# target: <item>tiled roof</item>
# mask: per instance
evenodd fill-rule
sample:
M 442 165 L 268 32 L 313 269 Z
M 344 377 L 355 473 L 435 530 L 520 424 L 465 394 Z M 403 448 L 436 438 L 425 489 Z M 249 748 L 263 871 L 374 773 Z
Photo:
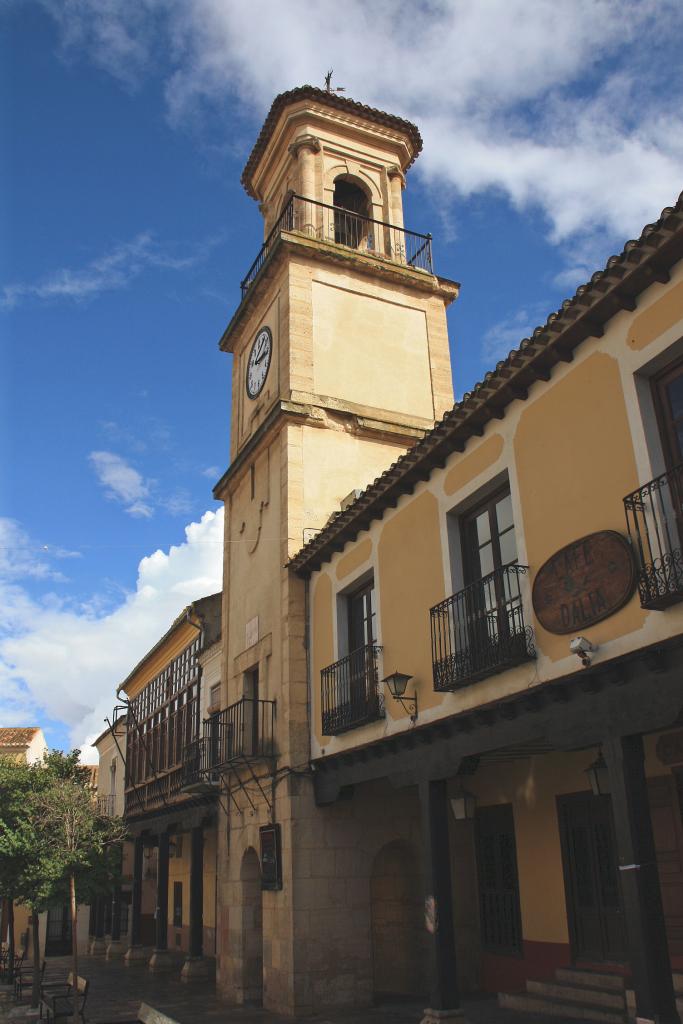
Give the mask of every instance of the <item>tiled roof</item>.
M 28 746 L 39 731 L 39 727 L 17 728 L 0 728 L 0 747 L 20 747 L 24 748 Z
M 419 130 L 412 122 L 326 90 L 309 85 L 303 85 L 278 95 L 274 100 L 243 171 L 241 181 L 245 189 L 250 196 L 257 199 L 251 184 L 253 173 L 272 135 L 279 117 L 285 107 L 301 100 L 309 99 L 365 118 L 379 124 L 404 132 L 412 142 L 413 154 L 405 169 L 412 165 L 422 148 L 422 140 Z
M 574 348 L 589 337 L 602 337 L 606 322 L 619 311 L 636 309 L 636 296 L 654 282 L 666 283 L 669 279 L 669 268 L 683 257 L 683 192 L 674 206 L 665 208 L 657 221 L 646 226 L 638 239 L 627 242 L 621 254 L 609 258 L 604 269 L 600 270 L 540 326 L 478 383 L 419 441 L 370 484 L 348 508 L 335 514 L 328 524 L 291 559 L 288 565 L 302 576 L 308 576 L 365 529 L 389 507 L 395 507 L 400 496 L 413 490 L 418 481 L 427 480 L 435 466 L 442 466 L 453 451 L 463 451 L 471 436 L 480 436 L 489 420 L 503 418 L 507 405 L 515 399 L 526 400 L 528 387 L 538 380 L 549 380 L 555 364 L 572 361 Z

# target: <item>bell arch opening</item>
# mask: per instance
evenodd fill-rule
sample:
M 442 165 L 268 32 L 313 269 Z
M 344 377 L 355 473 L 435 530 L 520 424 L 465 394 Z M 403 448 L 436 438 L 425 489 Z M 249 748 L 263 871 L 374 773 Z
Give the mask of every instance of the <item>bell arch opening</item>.
M 333 204 L 335 208 L 334 213 L 334 238 L 336 243 L 353 248 L 367 247 L 372 248 L 370 241 L 372 229 L 370 221 L 372 207 L 369 195 L 358 182 L 347 175 L 341 175 L 334 180 Z

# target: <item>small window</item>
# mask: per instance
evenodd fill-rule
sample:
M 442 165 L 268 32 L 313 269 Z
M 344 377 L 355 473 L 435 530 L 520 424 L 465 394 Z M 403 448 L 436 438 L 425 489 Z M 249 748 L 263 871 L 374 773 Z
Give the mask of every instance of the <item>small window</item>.
M 347 595 L 348 648 L 350 654 L 362 648 L 375 644 L 376 640 L 376 619 L 374 581 L 371 580 L 355 591 Z
M 182 905 L 182 882 L 174 882 L 173 889 L 173 926 L 178 928 L 182 927 L 183 920 Z
M 666 465 L 670 469 L 683 463 L 683 360 L 679 360 L 654 378 L 652 382 L 653 396 L 660 432 Z
M 221 684 L 218 683 L 210 687 L 209 706 L 211 710 L 215 710 L 220 706 Z
M 244 719 L 243 723 L 244 749 L 245 754 L 257 754 L 259 747 L 259 670 L 257 666 L 245 673 L 244 678 Z
M 490 498 L 463 517 L 462 537 L 463 541 L 463 559 L 465 583 L 473 583 L 506 566 L 516 564 L 518 559 L 510 491 L 506 488 Z

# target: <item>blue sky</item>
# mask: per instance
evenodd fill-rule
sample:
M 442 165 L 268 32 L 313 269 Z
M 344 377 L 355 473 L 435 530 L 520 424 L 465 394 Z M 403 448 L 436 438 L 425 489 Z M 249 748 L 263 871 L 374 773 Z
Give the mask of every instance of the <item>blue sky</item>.
M 437 272 L 462 282 L 462 295 L 449 314 L 455 389 L 459 396 L 678 194 L 683 185 L 680 42 L 683 19 L 681 4 L 660 0 L 577 0 L 564 5 L 538 0 L 346 3 L 343 24 L 332 2 L 178 0 L 7 0 L 0 4 L 2 88 L 0 211 L 0 571 L 4 614 L 0 628 L 0 724 L 42 724 L 53 745 L 80 744 L 100 731 L 115 686 L 188 601 L 221 586 L 221 518 L 210 488 L 228 464 L 230 363 L 216 342 L 239 300 L 239 282 L 261 245 L 261 215 L 239 185 L 240 173 L 273 96 L 304 81 L 321 84 L 328 65 L 351 97 L 415 119 L 425 138 L 425 151 L 407 179 L 406 225 L 433 233 Z

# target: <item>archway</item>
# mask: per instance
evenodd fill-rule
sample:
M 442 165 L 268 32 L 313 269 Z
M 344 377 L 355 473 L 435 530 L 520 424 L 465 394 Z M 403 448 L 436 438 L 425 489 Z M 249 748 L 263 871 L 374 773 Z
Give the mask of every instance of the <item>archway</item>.
M 261 1005 L 263 997 L 263 931 L 261 877 L 259 857 L 251 846 L 246 851 L 241 862 L 240 877 L 242 896 L 242 930 L 241 941 L 242 951 L 241 990 L 242 1002 Z
M 409 843 L 396 840 L 384 846 L 374 860 L 371 876 L 371 914 L 373 965 L 373 988 L 375 997 L 394 996 L 425 996 L 428 987 L 426 979 L 426 945 L 424 924 L 422 880 L 415 851 Z
M 359 248 L 363 242 L 367 243 L 371 228 L 369 221 L 371 210 L 370 200 L 364 189 L 348 176 L 342 175 L 335 179 L 333 203 L 335 209 L 334 216 L 335 242 L 353 248 Z

